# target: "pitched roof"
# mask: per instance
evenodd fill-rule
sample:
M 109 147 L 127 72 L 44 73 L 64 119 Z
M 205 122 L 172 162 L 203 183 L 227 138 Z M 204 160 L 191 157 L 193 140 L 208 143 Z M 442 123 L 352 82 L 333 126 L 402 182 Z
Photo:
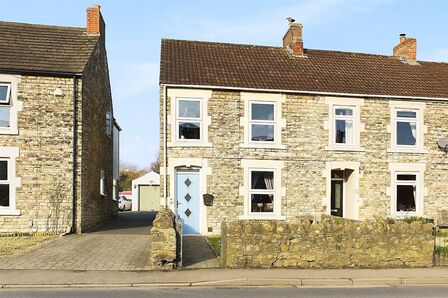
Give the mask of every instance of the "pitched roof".
M 41 25 L 7 22 L 0 22 L 0 70 L 28 71 L 47 72 L 81 73 L 83 70 L 97 42 L 99 37 L 87 34 L 85 28 L 64 27 Z
M 448 63 L 423 62 L 419 60 L 418 65 L 412 65 L 402 61 L 398 58 L 390 56 L 310 49 L 305 49 L 305 57 L 294 57 L 288 54 L 287 49 L 280 47 L 273 47 L 163 39 L 161 47 L 161 59 L 160 84 L 198 85 L 245 88 L 266 89 L 313 92 L 380 95 L 414 97 L 448 98 Z

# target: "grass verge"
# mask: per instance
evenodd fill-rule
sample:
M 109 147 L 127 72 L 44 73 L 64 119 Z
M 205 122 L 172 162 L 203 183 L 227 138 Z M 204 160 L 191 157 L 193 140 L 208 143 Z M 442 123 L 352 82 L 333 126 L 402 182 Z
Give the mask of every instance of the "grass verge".
M 209 236 L 205 238 L 213 249 L 216 255 L 220 256 L 221 252 L 221 237 L 217 236 Z
M 35 235 L 37 236 L 4 236 L 0 237 L 0 260 L 16 255 L 21 254 L 32 249 L 37 247 L 42 244 L 50 240 L 55 238 L 56 236 L 43 235 L 45 236 Z

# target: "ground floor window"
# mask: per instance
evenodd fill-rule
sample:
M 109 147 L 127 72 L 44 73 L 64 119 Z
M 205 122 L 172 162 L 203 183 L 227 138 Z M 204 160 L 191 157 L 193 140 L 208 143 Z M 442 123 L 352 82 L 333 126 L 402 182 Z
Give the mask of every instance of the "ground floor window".
M 396 201 L 395 204 L 395 212 L 417 212 L 417 207 L 418 175 L 415 173 L 396 173 L 395 192 Z
M 16 159 L 19 154 L 19 149 L 15 147 L 0 147 L 0 215 L 20 215 L 20 211 L 16 209 L 16 188 L 20 186 L 20 178 L 16 177 Z
M 250 170 L 250 183 L 251 187 L 250 192 L 250 205 L 251 207 L 250 212 L 252 213 L 267 212 L 274 213 L 274 201 L 275 197 L 274 180 L 274 171 L 254 170 Z

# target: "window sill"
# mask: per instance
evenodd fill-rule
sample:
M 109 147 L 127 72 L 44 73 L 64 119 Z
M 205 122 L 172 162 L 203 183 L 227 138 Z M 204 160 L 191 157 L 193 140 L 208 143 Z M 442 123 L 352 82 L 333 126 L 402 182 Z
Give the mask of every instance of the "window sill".
M 21 215 L 21 211 L 16 209 L 0 209 L 0 216 L 19 216 Z
M 286 220 L 286 216 L 282 216 L 271 214 L 263 215 L 265 214 L 256 215 L 253 214 L 249 215 L 243 215 L 239 216 L 239 220 L 280 220 Z
M 325 149 L 327 151 L 335 151 L 352 152 L 365 152 L 365 150 L 364 148 L 354 147 L 342 147 L 330 146 L 326 146 Z
M 167 145 L 169 147 L 197 147 L 208 148 L 212 148 L 213 146 L 213 144 L 212 143 L 194 142 L 175 142 L 177 143 L 168 142 Z
M 0 128 L 0 135 L 18 135 L 19 133 L 18 129 L 10 128 Z
M 250 143 L 248 144 L 240 144 L 240 148 L 249 149 L 271 149 L 284 150 L 286 149 L 286 145 L 273 144 L 265 143 L 258 143 L 260 144 L 254 143 Z
M 387 151 L 389 153 L 403 153 L 426 154 L 428 153 L 428 150 L 424 149 L 416 148 L 417 149 L 409 148 L 388 148 Z

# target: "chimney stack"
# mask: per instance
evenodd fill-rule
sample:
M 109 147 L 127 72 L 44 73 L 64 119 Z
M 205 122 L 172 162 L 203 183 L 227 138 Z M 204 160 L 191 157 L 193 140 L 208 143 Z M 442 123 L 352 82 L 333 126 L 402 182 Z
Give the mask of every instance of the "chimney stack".
M 295 20 L 291 18 L 287 18 L 289 22 L 289 28 L 283 38 L 283 46 L 288 49 L 289 52 L 294 56 L 300 57 L 304 56 L 303 42 L 302 35 L 302 31 L 303 25 L 299 23 L 295 23 Z
M 400 34 L 400 43 L 393 48 L 393 56 L 395 57 L 404 58 L 409 61 L 416 61 L 417 42 L 415 38 L 408 38 L 407 39 L 406 34 Z
M 100 10 L 101 6 L 96 4 L 91 7 L 86 8 L 87 16 L 87 33 L 104 37 L 105 33 L 105 24 Z

